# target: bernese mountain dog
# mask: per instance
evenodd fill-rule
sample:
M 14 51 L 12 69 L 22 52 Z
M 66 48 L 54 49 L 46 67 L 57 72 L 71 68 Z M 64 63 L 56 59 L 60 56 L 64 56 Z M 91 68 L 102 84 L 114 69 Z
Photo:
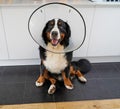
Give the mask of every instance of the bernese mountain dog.
M 75 76 L 77 76 L 80 81 L 85 82 L 87 81 L 83 74 L 88 72 L 90 70 L 91 66 L 90 62 L 85 59 L 82 59 L 76 62 L 75 61 L 71 62 L 73 54 L 72 50 L 71 52 L 64 53 L 64 51 L 64 50 L 69 44 L 69 40 L 71 36 L 71 32 L 70 27 L 67 22 L 64 21 L 60 19 L 53 19 L 49 21 L 48 21 L 45 26 L 43 30 L 42 35 L 43 40 L 45 43 L 47 48 L 45 50 L 44 48 L 40 46 L 39 48 L 41 61 L 40 70 L 40 75 L 37 81 L 36 82 L 36 86 L 41 86 L 44 84 L 45 80 L 49 80 L 51 83 L 51 84 L 48 90 L 48 94 L 52 94 L 55 92 L 56 88 L 56 80 L 63 80 L 64 84 L 67 89 L 73 89 L 73 85 L 71 81 L 71 78 Z M 56 52 L 63 52 L 63 53 L 54 53 Z M 48 51 L 49 50 L 51 51 Z M 51 52 L 52 51 L 54 52 Z
M 47 48 L 45 50 L 44 48 L 40 46 L 39 48 L 41 61 L 40 72 L 40 76 L 36 82 L 36 86 L 42 86 L 44 83 L 46 78 L 45 77 L 49 76 L 48 73 L 53 74 L 61 75 L 64 82 L 65 87 L 68 89 L 73 89 L 73 85 L 70 80 L 70 66 L 72 58 L 73 52 L 61 53 L 53 53 L 56 52 L 64 52 L 64 50 L 69 44 L 69 40 L 71 36 L 71 32 L 70 27 L 67 23 L 60 19 L 53 19 L 49 21 L 48 21 L 45 26 L 43 30 L 42 35 L 43 40 L 45 43 Z M 51 93 L 51 90 L 55 89 L 55 79 L 51 77 L 50 80 L 51 84 L 52 83 L 49 89 L 48 88 L 48 93 Z M 49 49 L 50 51 L 46 50 Z M 49 52 L 52 51 L 54 52 Z M 48 76 L 45 76 L 46 75 Z

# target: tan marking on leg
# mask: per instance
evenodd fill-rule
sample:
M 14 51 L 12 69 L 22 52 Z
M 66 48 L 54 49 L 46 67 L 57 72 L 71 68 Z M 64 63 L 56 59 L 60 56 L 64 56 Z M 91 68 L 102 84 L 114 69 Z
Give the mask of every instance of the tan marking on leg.
M 81 72 L 78 70 L 74 73 L 78 76 L 76 77 L 80 77 L 83 76 Z
M 51 84 L 55 84 L 56 82 L 57 81 L 53 78 L 49 78 L 49 79 L 51 83 Z
M 51 83 L 51 84 L 48 90 L 48 94 L 53 94 L 56 90 L 56 85 L 55 87 L 56 80 L 54 78 L 50 77 L 50 76 L 47 70 L 45 70 L 43 75 L 45 79 L 49 80 Z
M 35 84 L 36 84 L 37 87 L 42 86 L 44 84 L 45 80 L 45 73 L 46 75 L 48 71 L 46 70 L 44 70 L 43 73 L 43 75 L 41 74 Z
M 48 90 L 48 94 L 53 94 L 56 90 L 56 85 L 55 87 L 56 80 L 48 75 L 49 76 L 48 79 L 51 83 L 51 84 Z
M 49 80 L 51 83 L 51 84 L 55 84 L 56 83 L 56 79 L 55 79 L 51 77 L 49 76 L 51 75 L 49 75 L 47 70 L 45 70 L 44 73 L 44 75 L 43 75 L 45 79 Z
M 79 70 L 78 71 L 77 69 L 76 74 L 78 78 L 81 82 L 87 82 L 87 80 Z
M 47 70 L 45 68 L 43 75 L 45 79 L 49 79 L 49 75 Z
M 75 76 L 75 72 L 76 72 L 73 66 L 70 66 L 70 75 L 71 81 Z
M 65 72 L 62 72 L 62 76 L 64 81 L 64 84 L 67 89 L 73 89 L 73 85 L 70 80 L 70 79 L 65 76 Z
M 37 80 L 38 83 L 45 82 L 45 80 L 44 76 L 40 75 L 38 79 Z
M 36 84 L 37 87 L 42 86 L 44 84 L 45 80 L 45 79 L 41 74 L 38 79 L 35 84 Z
M 74 66 L 70 66 L 70 75 L 73 76 L 75 75 L 75 71 L 73 67 Z

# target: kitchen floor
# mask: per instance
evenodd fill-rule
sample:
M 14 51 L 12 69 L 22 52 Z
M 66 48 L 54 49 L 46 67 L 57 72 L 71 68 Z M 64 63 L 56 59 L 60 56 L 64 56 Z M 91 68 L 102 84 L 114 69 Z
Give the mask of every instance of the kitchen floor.
M 8 66 L 0 67 L 0 104 L 18 104 L 35 103 L 39 103 L 56 102 L 73 101 L 92 100 L 112 99 L 115 99 L 120 98 L 120 63 L 94 63 L 93 65 L 92 63 L 92 68 L 90 72 L 85 75 L 86 79 L 87 77 L 88 82 L 84 84 L 79 81 L 76 79 L 73 80 L 74 88 L 73 90 L 69 90 L 64 87 L 63 83 L 58 83 L 57 85 L 57 89 L 55 93 L 56 94 L 50 95 L 47 92 L 50 84 L 47 80 L 46 82 L 43 86 L 38 88 L 38 87 L 35 86 L 35 82 L 37 79 L 39 75 L 39 67 L 38 65 L 28 66 Z

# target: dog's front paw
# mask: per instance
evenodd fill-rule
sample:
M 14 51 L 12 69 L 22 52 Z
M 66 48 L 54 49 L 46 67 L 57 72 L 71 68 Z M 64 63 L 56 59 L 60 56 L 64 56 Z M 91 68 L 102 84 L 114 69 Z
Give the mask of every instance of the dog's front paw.
M 65 85 L 66 88 L 71 90 L 72 89 L 74 88 L 72 84 L 72 86 Z
M 87 79 L 83 76 L 77 78 L 82 82 L 86 83 L 87 81 Z
M 38 87 L 43 85 L 45 81 L 45 79 L 41 74 L 38 79 L 35 83 L 36 86 Z
M 39 87 L 43 85 L 45 83 L 36 81 L 35 84 L 38 88 Z
M 52 94 L 56 91 L 56 87 L 53 83 L 52 86 L 51 84 L 48 90 L 48 94 Z
M 64 81 L 64 84 L 66 88 L 71 90 L 72 88 L 73 90 L 73 85 L 70 80 L 71 79 L 67 79 L 67 77 Z

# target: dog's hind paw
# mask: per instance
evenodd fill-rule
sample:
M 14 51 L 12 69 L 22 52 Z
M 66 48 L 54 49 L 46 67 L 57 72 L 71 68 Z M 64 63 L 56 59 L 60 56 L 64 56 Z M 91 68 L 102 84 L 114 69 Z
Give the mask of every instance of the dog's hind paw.
M 56 91 L 56 87 L 53 83 L 52 86 L 51 84 L 48 90 L 48 94 L 52 94 Z
M 36 81 L 35 84 L 38 88 L 39 87 L 43 85 L 43 82 L 40 82 L 40 83 Z
M 77 78 L 82 82 L 86 83 L 87 81 L 88 80 L 84 77 L 82 76 Z

